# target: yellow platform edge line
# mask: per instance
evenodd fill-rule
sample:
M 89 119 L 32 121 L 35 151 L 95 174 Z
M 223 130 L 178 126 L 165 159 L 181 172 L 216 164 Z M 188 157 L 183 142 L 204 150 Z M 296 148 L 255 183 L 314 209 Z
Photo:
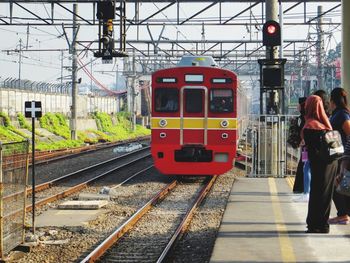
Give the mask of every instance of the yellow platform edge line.
M 268 178 L 268 182 L 270 190 L 271 196 L 272 206 L 274 214 L 274 219 L 276 224 L 276 228 L 278 233 L 282 260 L 284 262 L 296 262 L 296 259 L 293 247 L 290 238 L 289 238 L 286 225 L 282 222 L 285 222 L 283 216 L 283 215 L 279 201 L 279 200 L 275 178 Z

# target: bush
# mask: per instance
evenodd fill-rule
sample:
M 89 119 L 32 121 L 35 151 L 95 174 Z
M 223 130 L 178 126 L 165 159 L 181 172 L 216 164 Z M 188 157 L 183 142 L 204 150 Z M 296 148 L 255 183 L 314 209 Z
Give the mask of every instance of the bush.
M 21 128 L 26 129 L 32 131 L 32 127 L 31 126 L 27 121 L 23 114 L 19 113 L 17 114 L 17 118 Z
M 49 143 L 41 142 L 37 144 L 36 145 L 36 150 L 55 150 L 59 149 L 72 148 L 81 146 L 82 142 L 77 140 L 63 140 L 61 141 L 51 142 Z
M 150 133 L 150 130 L 143 127 L 144 126 L 136 125 L 135 131 L 131 131 L 131 122 L 129 121 L 130 113 L 121 112 L 116 115 L 117 120 L 117 124 L 113 125 L 111 116 L 106 113 L 95 113 L 95 118 L 100 125 L 100 129 L 104 132 L 110 133 L 113 140 L 123 140 L 151 134 Z

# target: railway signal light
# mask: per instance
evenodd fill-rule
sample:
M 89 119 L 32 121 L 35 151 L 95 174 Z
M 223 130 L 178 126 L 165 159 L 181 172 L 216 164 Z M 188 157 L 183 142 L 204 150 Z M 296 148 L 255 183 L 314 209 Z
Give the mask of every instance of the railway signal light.
M 273 20 L 268 20 L 263 26 L 263 45 L 265 46 L 272 47 L 276 46 L 281 45 L 281 29 L 279 23 Z
M 105 0 L 97 2 L 97 11 L 96 15 L 99 20 L 99 36 L 98 51 L 94 52 L 94 57 L 101 57 L 103 63 L 111 63 L 114 57 L 127 57 L 127 53 L 115 50 L 113 20 L 115 18 L 116 10 L 122 7 L 116 8 L 116 0 Z M 121 11 L 125 11 L 125 9 Z
M 97 2 L 97 14 L 96 12 L 97 19 L 102 19 L 106 20 L 111 19 L 115 19 L 116 5 L 115 0 L 113 1 L 103 1 Z

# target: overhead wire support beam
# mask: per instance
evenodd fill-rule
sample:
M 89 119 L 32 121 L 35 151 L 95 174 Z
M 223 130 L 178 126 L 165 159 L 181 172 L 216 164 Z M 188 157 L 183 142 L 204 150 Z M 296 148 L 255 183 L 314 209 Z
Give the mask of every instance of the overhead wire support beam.
M 218 1 L 215 1 L 215 2 L 209 5 L 196 13 L 190 17 L 180 23 L 180 25 L 183 25 L 184 24 L 188 21 L 192 19 L 202 13 L 218 3 Z
M 1 2 L 6 3 L 16 2 L 19 3 L 94 3 L 100 1 L 98 0 L 1 0 Z M 169 2 L 170 0 L 166 1 L 162 0 L 128 0 L 128 3 L 133 3 L 137 2 L 142 3 L 155 3 L 153 2 L 160 3 Z M 265 0 L 221 0 L 221 2 L 235 3 L 240 3 L 244 2 L 249 3 L 258 1 L 259 2 L 265 2 Z M 214 0 L 178 0 L 175 2 L 182 3 L 196 3 L 211 2 Z M 315 3 L 326 2 L 341 2 L 341 0 L 303 0 L 303 2 L 311 2 Z M 301 1 L 293 0 L 278 0 L 281 2 L 288 3 L 299 2 Z
M 10 25 L 10 23 L 1 18 L 0 17 L 0 21 L 3 21 L 6 25 Z
M 227 23 L 235 18 L 236 18 L 247 11 L 251 9 L 260 3 L 261 2 L 255 2 L 254 4 L 248 7 L 240 12 L 234 16 L 230 18 L 221 24 L 227 24 Z
M 218 45 L 221 44 L 219 42 L 213 45 L 209 48 L 202 52 L 201 55 L 203 55 L 208 52 L 210 51 Z
M 162 12 L 176 3 L 176 1 L 172 2 L 164 7 L 160 9 L 156 12 L 144 19 L 138 23 L 136 24 L 140 25 L 149 20 L 149 19 Z
M 94 24 L 84 18 L 77 14 L 74 14 L 74 11 L 73 11 L 68 8 L 67 8 L 61 4 L 59 3 L 56 4 L 58 5 L 70 13 L 74 15 L 80 19 L 91 25 L 92 25 Z
M 283 11 L 283 14 L 285 14 L 296 7 L 302 3 L 303 2 L 299 2 L 295 4 L 287 9 Z
M 318 19 L 319 18 L 332 11 L 342 6 L 340 5 L 342 4 L 338 4 L 338 5 L 328 10 L 317 16 L 313 18 L 306 22 L 308 23 L 308 24 L 313 21 Z
M 36 14 L 28 9 L 19 4 L 15 2 L 14 2 L 15 4 L 24 10 L 37 18 L 42 21 L 49 25 L 51 25 L 51 23 L 47 21 L 47 20 L 40 17 Z

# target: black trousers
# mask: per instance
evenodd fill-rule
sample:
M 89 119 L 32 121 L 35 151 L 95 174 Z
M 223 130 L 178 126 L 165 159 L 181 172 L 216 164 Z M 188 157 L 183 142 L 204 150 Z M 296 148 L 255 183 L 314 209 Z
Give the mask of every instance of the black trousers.
M 300 193 L 304 192 L 303 172 L 303 168 L 304 164 L 302 161 L 301 155 L 300 157 L 297 168 L 295 179 L 293 187 L 293 192 L 296 193 Z
M 338 162 L 334 161 L 330 163 L 323 162 L 316 157 L 313 152 L 309 152 L 309 156 L 311 171 L 311 176 L 310 195 L 309 199 L 307 220 L 306 220 L 308 229 L 318 229 L 322 230 L 329 229 L 328 219 L 330 214 L 332 197 L 334 188 L 334 181 L 338 166 Z
M 337 216 L 341 216 L 348 215 L 350 216 L 350 196 L 341 195 L 335 191 L 336 186 L 334 189 L 333 196 L 333 200 L 337 210 Z

